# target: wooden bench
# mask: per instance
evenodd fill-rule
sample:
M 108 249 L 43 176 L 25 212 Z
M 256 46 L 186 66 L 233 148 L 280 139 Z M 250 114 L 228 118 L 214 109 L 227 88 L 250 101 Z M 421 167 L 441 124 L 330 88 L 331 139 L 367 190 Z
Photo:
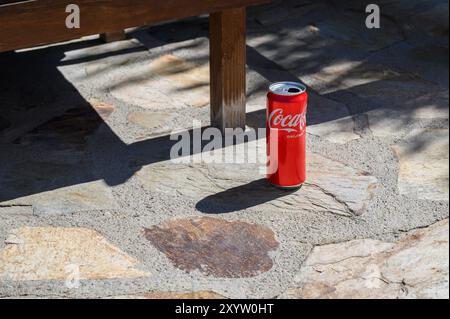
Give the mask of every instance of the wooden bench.
M 149 25 L 160 22 L 205 14 L 210 14 L 210 52 L 211 94 L 211 125 L 221 128 L 245 128 L 246 79 L 245 75 L 246 53 L 246 7 L 269 2 L 270 0 L 113 0 L 32 0 L 28 1 L 18 0 L 0 0 L 0 52 L 19 49 L 74 39 L 93 34 L 112 33 L 128 28 Z M 68 29 L 65 23 L 67 15 L 66 8 L 71 3 L 77 4 L 80 9 L 81 24 L 79 29 Z

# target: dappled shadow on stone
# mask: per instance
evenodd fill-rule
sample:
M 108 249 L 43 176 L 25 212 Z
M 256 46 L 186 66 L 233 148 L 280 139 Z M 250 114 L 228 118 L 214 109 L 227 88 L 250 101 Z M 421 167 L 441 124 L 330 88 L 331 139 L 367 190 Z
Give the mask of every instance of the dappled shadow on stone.
M 0 80 L 0 85 L 3 89 L 0 95 L 0 104 L 2 108 L 2 115 L 8 123 L 0 132 L 0 201 L 6 201 L 5 205 L 29 204 L 27 200 L 22 203 L 7 201 L 52 190 L 89 183 L 97 180 L 92 172 L 93 159 L 88 150 L 89 140 L 102 125 L 113 110 L 112 106 L 94 101 L 89 102 L 84 99 L 73 85 L 57 70 L 58 63 L 64 56 L 63 50 L 92 45 L 88 40 L 85 44 L 76 43 L 65 46 L 18 53 L 0 54 L 0 67 L 4 75 Z M 73 202 L 86 200 L 81 189 L 63 192 L 51 199 L 60 201 L 60 208 L 69 207 Z M 112 200 L 106 187 L 102 187 L 97 197 L 102 201 L 102 194 L 108 194 L 104 202 Z M 71 199 L 64 196 L 71 193 Z M 121 142 L 116 136 L 116 143 Z M 116 135 L 110 130 L 110 135 Z
M 201 212 L 208 214 L 217 214 L 230 213 L 243 210 L 267 203 L 295 193 L 299 189 L 291 190 L 285 190 L 276 188 L 268 183 L 266 179 L 261 179 L 244 185 L 233 188 L 214 194 L 203 199 L 196 204 L 196 208 Z
M 14 140 L 13 143 L 23 145 L 40 144 L 45 143 L 49 150 L 55 150 L 62 147 L 72 147 L 76 148 L 78 146 L 82 148 L 86 143 L 89 136 L 93 134 L 103 122 L 103 121 L 94 110 L 91 106 L 85 103 L 85 105 L 71 109 L 70 109 L 62 115 L 51 119 L 47 122 L 39 126 L 28 133 Z
M 208 20 L 202 17 L 153 27 L 133 34 L 139 41 L 112 50 L 108 47 L 98 48 L 99 40 L 90 40 L 23 52 L 0 53 L 0 104 L 2 112 L 0 119 L 0 201 L 7 201 L 60 189 L 101 181 L 103 190 L 126 182 L 145 166 L 169 160 L 171 147 L 176 143 L 167 135 L 126 144 L 104 121 L 111 110 L 103 105 L 96 109 L 94 103 L 85 99 L 62 73 L 57 68 L 92 62 L 114 56 L 124 56 L 116 63 L 102 63 L 82 80 L 92 80 L 93 75 L 106 73 L 123 64 L 144 70 L 143 78 L 150 77 L 141 66 L 147 59 L 129 58 L 127 54 L 134 54 L 162 46 L 161 56 L 181 53 L 182 61 L 165 57 L 159 62 L 164 66 L 180 63 L 184 67 L 169 74 L 161 72 L 160 77 L 170 76 L 176 77 L 200 66 L 202 75 L 208 63 Z M 264 94 L 268 83 L 283 80 L 300 81 L 324 85 L 311 85 L 311 100 L 308 118 L 309 126 L 324 125 L 324 129 L 310 129 L 310 134 L 321 136 L 336 135 L 336 131 L 349 130 L 341 140 L 345 143 L 361 137 L 354 133 L 354 117 L 361 116 L 360 124 L 377 137 L 394 136 L 416 120 L 448 120 L 448 90 L 438 95 L 440 88 L 415 76 L 405 77 L 406 72 L 393 73 L 377 69 L 382 61 L 372 62 L 377 52 L 363 48 L 363 56 L 370 54 L 368 59 L 360 60 L 361 56 L 350 54 L 353 49 L 337 51 L 335 44 L 340 41 L 341 50 L 345 43 L 330 27 L 331 22 L 323 22 L 322 33 L 320 23 L 316 23 L 316 28 L 311 28 L 309 21 L 300 18 L 304 15 L 302 7 L 278 1 L 275 7 L 259 8 L 249 12 L 249 43 L 247 48 L 249 73 L 258 75 L 250 78 L 248 96 L 257 96 L 256 106 L 261 108 L 250 110 L 247 115 L 248 125 L 254 128 L 265 127 Z M 200 211 L 207 213 L 233 212 L 277 199 L 283 199 L 287 194 L 273 189 L 261 180 L 195 200 Z M 179 89 L 168 93 L 177 94 L 207 87 L 206 81 L 184 83 L 181 78 Z M 407 67 L 421 63 L 403 54 L 411 50 L 411 46 L 392 46 L 398 57 L 392 64 L 405 57 Z M 118 79 L 111 76 L 110 88 L 130 83 L 133 78 L 127 72 Z M 272 9 L 283 11 L 285 16 L 291 16 L 290 7 L 295 11 L 294 18 L 285 19 L 280 16 L 271 16 Z M 442 58 L 442 63 L 434 61 L 432 71 L 440 69 L 441 64 L 448 66 L 448 58 Z M 69 57 L 65 53 L 85 49 L 87 54 Z M 272 27 L 272 18 L 281 18 L 284 22 L 278 27 Z M 205 106 L 202 99 L 195 99 L 193 104 Z M 358 33 L 351 33 L 352 42 L 358 38 Z M 414 151 L 420 151 L 424 146 L 418 143 Z M 154 94 L 150 86 L 145 96 Z M 105 195 L 102 202 L 108 202 L 110 195 Z M 17 201 L 9 204 L 27 204 L 28 202 Z M 195 50 L 196 54 L 184 54 L 189 50 Z M 427 57 L 436 56 L 433 49 Z M 366 38 L 364 44 L 375 42 Z M 192 135 L 192 130 L 187 129 L 185 133 Z M 136 94 L 131 85 L 130 94 Z M 339 123 L 328 126 L 333 120 Z
M 404 113 L 397 124 L 405 126 L 416 120 L 415 110 L 425 106 L 425 100 L 413 106 L 410 102 L 423 95 L 423 92 L 432 92 L 428 103 L 443 113 L 448 105 L 448 93 L 444 105 L 432 98 L 440 88 L 419 78 L 430 72 L 441 78 L 446 76 L 442 69 L 448 69 L 448 57 L 442 61 L 430 60 L 428 64 L 410 56 L 411 51 L 415 51 L 414 46 L 406 45 L 402 28 L 390 19 L 383 17 L 383 29 L 366 31 L 364 23 L 356 22 L 365 20 L 365 5 L 355 1 L 350 4 L 330 3 L 325 1 L 309 2 L 299 4 L 294 1 L 276 1 L 268 7 L 250 8 L 248 23 L 249 32 L 247 51 L 247 63 L 249 70 L 249 83 L 248 92 L 249 100 L 266 92 L 268 83 L 279 81 L 295 81 L 304 80 L 309 85 L 311 100 L 308 118 L 309 125 L 325 124 L 311 133 L 327 137 L 337 129 L 343 129 L 346 136 L 340 139 L 344 142 L 359 138 L 352 132 L 356 127 L 365 125 L 364 119 L 360 118 L 358 123 L 353 123 L 353 117 L 358 117 L 367 112 L 384 107 L 399 109 Z M 147 33 L 153 38 L 172 47 L 175 53 L 179 51 L 184 56 L 185 46 L 194 43 L 198 54 L 188 56 L 187 60 L 201 66 L 208 64 L 207 38 L 208 36 L 207 17 L 176 22 L 151 28 Z M 264 125 L 263 112 L 260 119 L 249 115 L 249 123 L 252 127 Z M 397 5 L 396 9 L 389 7 L 386 11 L 392 11 L 395 19 L 401 19 L 401 13 Z M 442 43 L 438 38 L 430 38 L 423 48 L 429 48 L 433 42 Z M 383 120 L 378 117 L 372 117 L 371 122 L 375 125 Z M 427 5 L 426 9 L 438 8 L 437 3 Z M 252 78 L 251 72 L 256 72 L 261 78 Z M 264 107 L 264 100 L 257 98 L 257 103 Z M 389 57 L 380 53 L 386 49 Z M 346 121 L 338 123 L 332 123 L 343 119 Z M 440 49 L 448 51 L 448 46 Z M 151 46 L 154 40 L 148 41 Z

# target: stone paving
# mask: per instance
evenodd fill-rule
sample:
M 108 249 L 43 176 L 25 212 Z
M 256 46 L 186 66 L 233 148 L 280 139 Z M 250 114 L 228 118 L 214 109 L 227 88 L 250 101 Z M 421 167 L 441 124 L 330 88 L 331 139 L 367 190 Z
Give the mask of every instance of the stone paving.
M 95 36 L 58 45 L 0 55 L 0 298 L 290 298 L 449 298 L 449 212 L 448 3 L 440 0 L 378 1 L 383 13 L 381 30 L 365 29 L 365 6 L 359 1 L 293 1 L 287 0 L 248 10 L 248 127 L 265 127 L 265 92 L 269 83 L 281 80 L 305 82 L 311 91 L 308 121 L 308 183 L 300 190 L 288 193 L 267 186 L 259 164 L 206 164 L 203 156 L 212 154 L 194 154 L 182 163 L 170 162 L 171 132 L 192 132 L 194 120 L 209 126 L 208 18 L 201 17 L 130 31 L 128 40 L 103 45 Z M 246 149 L 264 155 L 264 138 L 246 143 Z

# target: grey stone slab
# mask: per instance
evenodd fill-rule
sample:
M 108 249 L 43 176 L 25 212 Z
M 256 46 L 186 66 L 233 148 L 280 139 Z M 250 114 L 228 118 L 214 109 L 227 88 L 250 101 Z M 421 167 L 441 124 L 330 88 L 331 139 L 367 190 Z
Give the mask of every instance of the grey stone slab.
M 403 299 L 408 298 L 433 299 L 437 298 L 448 299 L 449 294 L 448 235 L 448 219 L 428 228 L 408 233 L 406 237 L 395 243 L 391 243 L 373 240 L 358 240 L 313 248 L 312 252 L 296 277 L 296 281 L 293 285 L 282 297 L 287 298 L 306 298 L 371 299 Z
M 197 208 L 206 212 L 231 212 L 247 208 L 271 211 L 308 211 L 322 213 L 329 213 L 348 216 L 362 214 L 371 198 L 377 183 L 376 178 L 358 170 L 315 154 L 310 154 L 308 160 L 309 179 L 301 190 L 294 192 L 288 192 L 278 191 L 261 180 L 265 171 L 264 165 L 244 164 L 175 164 L 170 162 L 147 166 L 138 172 L 137 176 L 145 188 L 152 192 L 162 192 L 174 195 L 182 195 L 199 201 Z
M 399 186 L 400 193 L 414 198 L 423 199 L 448 201 L 449 195 L 449 133 L 448 129 L 423 129 L 412 131 L 407 138 L 393 146 L 395 152 L 400 163 Z

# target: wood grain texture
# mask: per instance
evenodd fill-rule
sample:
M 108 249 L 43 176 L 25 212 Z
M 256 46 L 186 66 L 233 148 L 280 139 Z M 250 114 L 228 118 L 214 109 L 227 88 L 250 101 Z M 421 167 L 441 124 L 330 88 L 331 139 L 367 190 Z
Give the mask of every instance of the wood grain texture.
M 0 0 L 0 5 L 15 3 L 19 2 L 23 2 L 25 0 Z
M 210 19 L 210 62 L 211 84 L 211 124 L 223 130 L 226 128 L 240 128 L 245 129 L 246 119 L 245 105 L 246 103 L 246 76 L 245 72 L 246 58 L 246 8 L 237 8 L 211 14 Z
M 147 25 L 158 22 L 221 11 L 226 9 L 253 5 L 270 2 L 269 0 L 228 0 L 224 1 L 202 0 L 166 0 L 162 1 L 146 0 L 79 0 L 75 2 L 80 8 L 81 16 L 81 27 L 77 29 L 67 29 L 65 23 L 67 15 L 65 11 L 67 5 L 73 3 L 71 0 L 30 0 L 28 1 L 0 5 L 0 52 L 73 39 L 99 33 L 113 32 L 131 27 Z

